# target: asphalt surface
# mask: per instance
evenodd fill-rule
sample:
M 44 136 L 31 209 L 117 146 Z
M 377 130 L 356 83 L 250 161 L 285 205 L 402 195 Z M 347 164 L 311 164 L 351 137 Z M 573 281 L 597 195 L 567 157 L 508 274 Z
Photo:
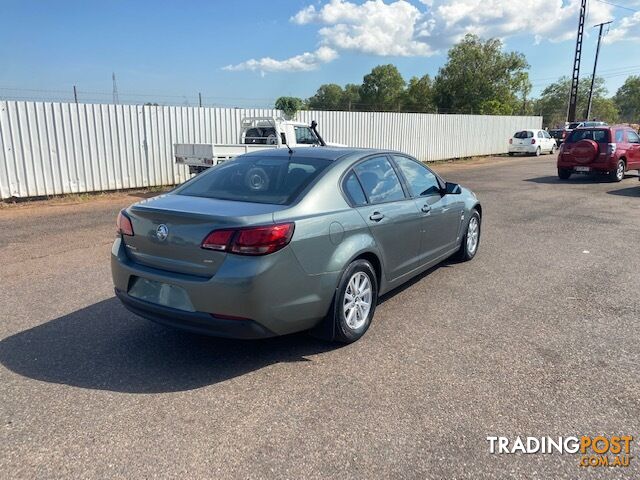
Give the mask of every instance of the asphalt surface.
M 478 255 L 469 263 L 445 263 L 382 299 L 370 330 L 360 342 L 342 347 L 299 335 L 253 343 L 200 337 L 162 327 L 131 315 L 113 298 L 109 259 L 117 210 L 137 199 L 127 194 L 68 205 L 43 203 L 0 209 L 0 476 L 4 478 L 140 478 L 165 477 L 250 478 L 637 478 L 640 468 L 640 366 L 640 183 L 634 173 L 617 185 L 600 178 L 577 178 L 561 183 L 556 179 L 553 157 L 500 159 L 492 163 L 435 166 L 448 178 L 475 189 L 484 206 L 483 234 Z M 490 455 L 486 436 L 633 434 L 632 459 L 629 469 L 581 469 L 578 455 Z

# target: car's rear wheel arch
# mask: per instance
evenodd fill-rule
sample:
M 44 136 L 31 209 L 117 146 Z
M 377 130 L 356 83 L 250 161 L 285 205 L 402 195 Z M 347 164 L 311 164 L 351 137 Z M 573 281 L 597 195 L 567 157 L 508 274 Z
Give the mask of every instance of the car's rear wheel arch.
M 382 277 L 382 266 L 380 261 L 378 257 L 375 253 L 371 252 L 366 252 L 360 254 L 351 260 L 349 264 L 354 261 L 362 259 L 368 261 L 372 266 L 376 275 L 377 284 L 380 286 Z

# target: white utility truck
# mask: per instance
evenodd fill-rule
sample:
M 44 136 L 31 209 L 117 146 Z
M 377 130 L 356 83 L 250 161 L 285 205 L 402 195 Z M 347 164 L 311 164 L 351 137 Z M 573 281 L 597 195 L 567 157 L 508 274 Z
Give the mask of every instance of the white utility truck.
M 190 173 L 199 173 L 206 169 L 242 154 L 266 149 L 312 147 L 323 146 L 327 145 L 317 131 L 317 124 L 314 120 L 310 125 L 298 122 L 288 121 L 280 117 L 246 117 L 241 120 L 241 135 L 238 144 L 174 144 L 174 151 L 175 163 L 183 165 L 188 165 Z

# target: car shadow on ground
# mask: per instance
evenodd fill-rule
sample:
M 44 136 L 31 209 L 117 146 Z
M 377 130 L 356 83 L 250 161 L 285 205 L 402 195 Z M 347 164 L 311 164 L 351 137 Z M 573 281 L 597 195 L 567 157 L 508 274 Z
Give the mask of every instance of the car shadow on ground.
M 633 197 L 640 198 L 640 183 L 633 187 L 623 188 L 621 189 L 608 191 L 607 193 L 611 195 Z
M 605 175 L 573 175 L 567 180 L 561 180 L 556 176 L 547 176 L 524 179 L 524 181 L 541 184 L 569 184 L 574 183 L 581 184 L 604 183 L 614 183 Z M 625 174 L 625 179 L 633 178 L 637 179 L 636 175 Z
M 32 379 L 84 388 L 129 393 L 161 393 L 191 390 L 224 381 L 276 363 L 312 361 L 307 356 L 339 349 L 345 344 L 313 338 L 307 332 L 261 340 L 235 340 L 198 335 L 162 326 L 136 316 L 127 310 L 113 297 L 6 338 L 0 342 L 0 363 L 13 372 Z M 420 274 L 377 299 L 380 305 L 417 283 L 437 269 L 446 268 L 457 263 L 456 259 L 449 259 Z
M 339 348 L 340 344 L 318 340 L 306 334 L 299 334 L 262 340 L 247 341 L 216 338 L 196 335 L 158 325 L 129 313 L 114 297 L 6 338 L 0 342 L 0 363 L 15 373 L 38 380 L 86 388 L 131 393 L 151 393 L 185 391 L 213 384 L 245 374 L 275 363 L 311 361 L 307 356 Z

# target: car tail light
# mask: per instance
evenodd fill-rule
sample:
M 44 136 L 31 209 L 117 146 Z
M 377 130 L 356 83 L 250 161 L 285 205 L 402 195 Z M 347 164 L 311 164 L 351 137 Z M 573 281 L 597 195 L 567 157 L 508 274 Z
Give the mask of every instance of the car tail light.
M 610 143 L 608 144 L 607 155 L 610 155 L 608 156 L 614 155 L 617 147 L 617 144 L 615 143 Z
M 134 234 L 132 225 L 131 221 L 128 217 L 124 212 L 125 211 L 120 211 L 117 218 L 116 225 L 116 233 L 124 235 L 133 236 Z
M 294 223 L 285 223 L 273 225 L 235 229 L 215 230 L 208 234 L 202 243 L 202 248 L 216 250 L 245 255 L 264 255 L 269 254 L 281 249 L 289 243 L 294 231 Z
M 509 144 L 512 144 L 513 143 L 513 139 L 511 137 L 509 140 Z
M 531 144 L 536 144 L 536 139 L 535 138 L 531 140 Z
M 209 233 L 202 243 L 202 248 L 214 250 L 224 251 L 228 249 L 230 241 L 235 233 L 235 230 L 216 230 Z

